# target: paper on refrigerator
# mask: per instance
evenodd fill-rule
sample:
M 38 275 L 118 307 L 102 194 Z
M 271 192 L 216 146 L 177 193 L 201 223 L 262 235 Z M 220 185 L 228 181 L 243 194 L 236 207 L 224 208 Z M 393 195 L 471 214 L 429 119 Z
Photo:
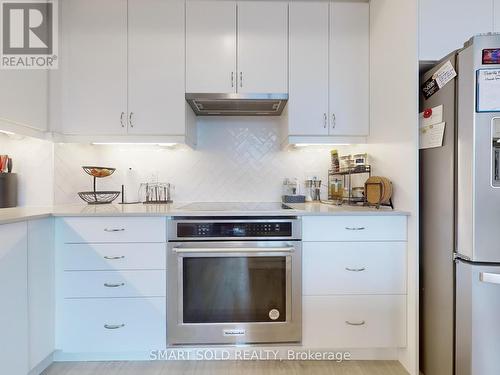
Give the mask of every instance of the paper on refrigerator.
M 421 112 L 419 115 L 419 126 L 421 127 L 435 124 L 443 122 L 443 105 L 439 105 L 441 106 L 438 106 L 426 109 L 430 115 L 424 116 L 425 112 Z
M 427 109 L 419 114 L 419 148 L 422 149 L 433 148 L 442 146 L 445 128 L 445 122 L 443 122 L 443 105 L 442 105 Z
M 441 123 L 424 126 L 419 128 L 419 148 L 424 149 L 433 148 L 442 146 L 445 128 L 445 122 L 441 122 Z

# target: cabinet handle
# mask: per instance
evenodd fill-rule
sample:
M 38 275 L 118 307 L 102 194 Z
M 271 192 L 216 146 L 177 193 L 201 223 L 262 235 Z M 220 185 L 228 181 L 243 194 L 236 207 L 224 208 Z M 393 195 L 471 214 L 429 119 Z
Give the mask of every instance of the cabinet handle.
M 125 112 L 121 112 L 120 119 L 120 123 L 122 128 L 126 127 L 125 126 L 124 121 L 123 122 L 124 118 Z
M 332 129 L 335 129 L 336 125 L 336 116 L 333 112 L 332 114 Z
M 234 73 L 232 70 L 231 75 L 231 87 L 234 88 Z
M 359 268 L 354 268 L 346 267 L 345 269 L 346 271 L 355 272 L 361 272 L 366 270 L 366 268 L 365 267 Z
M 362 326 L 366 324 L 367 323 L 363 320 L 359 322 L 352 322 L 347 320 L 347 321 L 344 322 L 348 325 L 355 326 Z
M 125 327 L 125 324 L 109 325 L 111 324 L 104 324 L 104 328 L 111 330 L 118 329 Z
M 243 85 L 243 74 L 244 73 L 240 72 L 240 86 L 242 89 Z
M 104 256 L 104 259 L 111 260 L 116 260 L 123 259 L 126 257 L 124 256 Z
M 354 231 L 358 231 L 365 230 L 365 227 L 345 227 L 346 230 Z
M 134 113 L 132 112 L 130 112 L 129 117 L 129 124 L 132 129 L 134 126 L 133 122 L 132 121 L 132 117 Z
M 110 228 L 105 228 L 104 231 L 107 232 L 121 232 L 125 231 L 125 228 L 114 228 L 108 229 Z
M 113 288 L 120 287 L 125 285 L 125 283 L 118 283 L 114 284 L 110 283 L 103 283 L 104 287 Z
M 324 127 L 326 130 L 327 126 L 327 115 L 325 112 L 323 118 L 324 116 Z

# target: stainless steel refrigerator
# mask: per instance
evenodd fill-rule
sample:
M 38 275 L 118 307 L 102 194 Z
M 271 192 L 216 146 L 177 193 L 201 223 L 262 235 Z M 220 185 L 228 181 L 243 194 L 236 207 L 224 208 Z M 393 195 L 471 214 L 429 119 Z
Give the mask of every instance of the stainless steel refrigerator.
M 421 295 L 420 358 L 421 370 L 425 375 L 500 375 L 500 369 L 500 35 L 491 34 L 472 37 L 463 48 L 450 54 L 421 76 L 420 111 L 443 105 L 443 119 L 446 123 L 442 147 L 438 147 L 420 150 L 420 265 Z M 442 87 L 436 83 L 436 73 L 449 61 L 458 75 Z

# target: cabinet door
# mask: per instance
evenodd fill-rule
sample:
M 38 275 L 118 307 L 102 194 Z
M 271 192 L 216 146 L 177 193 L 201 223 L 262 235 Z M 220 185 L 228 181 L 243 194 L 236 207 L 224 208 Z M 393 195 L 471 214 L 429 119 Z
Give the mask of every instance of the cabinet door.
M 185 20 L 184 14 L 185 8 L 184 1 L 180 0 L 167 1 L 159 0 L 128 0 L 128 88 L 129 134 L 185 135 L 185 82 L 184 78 L 185 62 L 184 26 Z
M 187 1 L 186 6 L 186 92 L 195 93 L 233 93 L 236 89 L 236 3 L 231 1 Z
M 406 295 L 369 295 L 349 296 L 303 296 L 303 334 L 302 343 L 304 347 L 319 349 L 323 348 L 336 349 L 365 348 L 399 348 L 406 347 Z
M 369 131 L 369 3 L 343 2 L 332 2 L 330 8 L 330 134 L 342 136 L 367 136 Z
M 28 221 L 28 285 L 29 307 L 29 356 L 30 370 L 36 366 L 54 351 L 55 347 L 55 263 L 54 256 L 54 218 Z
M 289 135 L 328 135 L 328 126 L 327 122 L 328 110 L 328 56 L 329 4 L 325 2 L 308 3 L 298 2 L 291 2 L 289 11 L 290 55 L 289 53 L 290 79 L 288 111 L 289 117 Z
M 246 2 L 238 2 L 238 86 L 237 91 L 241 93 L 288 93 L 287 77 L 287 39 L 288 29 L 287 10 L 288 4 L 284 2 Z
M 63 93 L 62 103 L 64 133 L 85 135 L 126 134 L 127 89 L 127 0 L 67 0 L 61 2 L 62 12 L 62 56 L 61 61 Z
M 0 121 L 4 120 L 42 131 L 47 131 L 47 113 L 48 99 L 47 95 L 48 77 L 48 70 L 0 70 Z
M 303 242 L 303 295 L 356 295 L 377 294 L 381 295 L 392 294 L 406 294 L 406 277 L 407 273 L 406 260 L 406 242 L 392 242 Z
M 6 374 L 28 374 L 28 312 L 27 289 L 27 243 L 26 222 L 19 223 L 0 225 L 0 236 L 1 240 L 0 253 L 0 298 L 1 302 L 0 323 L 0 353 L 1 373 Z

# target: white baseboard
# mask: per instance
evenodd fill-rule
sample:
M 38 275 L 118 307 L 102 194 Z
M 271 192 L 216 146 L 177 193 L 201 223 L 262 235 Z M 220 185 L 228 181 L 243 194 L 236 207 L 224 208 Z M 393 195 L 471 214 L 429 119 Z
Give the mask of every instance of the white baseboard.
M 54 362 L 54 351 L 53 353 L 49 355 L 31 370 L 29 371 L 28 375 L 39 375 L 46 369 Z

